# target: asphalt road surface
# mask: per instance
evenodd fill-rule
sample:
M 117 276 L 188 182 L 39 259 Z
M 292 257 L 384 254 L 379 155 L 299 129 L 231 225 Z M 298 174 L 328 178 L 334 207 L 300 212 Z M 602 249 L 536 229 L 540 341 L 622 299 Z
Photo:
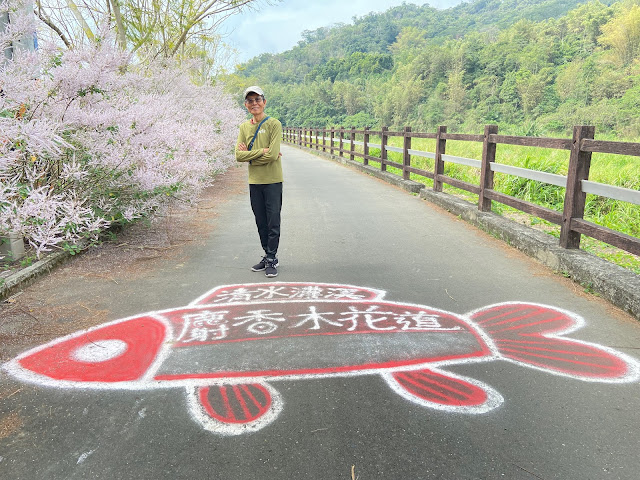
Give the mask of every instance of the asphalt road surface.
M 25 295 L 24 322 L 34 321 L 37 297 L 46 305 L 76 304 L 101 313 L 87 318 L 81 334 L 28 336 L 22 343 L 4 345 L 0 392 L 0 479 L 209 479 L 240 480 L 507 479 L 640 479 L 640 395 L 639 370 L 640 326 L 636 321 L 494 239 L 408 193 L 336 163 L 290 147 L 283 147 L 285 178 L 279 276 L 273 280 L 248 270 L 261 256 L 246 187 L 232 191 L 184 257 L 155 260 L 140 276 L 120 270 L 34 284 Z M 53 315 L 62 326 L 68 312 L 61 307 Z M 0 324 L 0 335 L 21 327 Z

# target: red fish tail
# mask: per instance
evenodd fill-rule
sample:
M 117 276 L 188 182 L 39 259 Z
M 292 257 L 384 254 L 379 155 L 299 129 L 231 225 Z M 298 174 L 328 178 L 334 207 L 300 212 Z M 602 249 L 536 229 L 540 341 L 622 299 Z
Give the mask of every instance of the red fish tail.
M 531 304 L 503 304 L 489 307 L 471 314 L 472 319 L 493 341 L 499 352 L 503 357 L 527 366 L 543 369 L 550 372 L 572 376 L 585 380 L 619 380 L 627 378 L 634 372 L 632 366 L 615 352 L 580 341 L 558 337 L 563 334 L 574 330 L 583 324 L 582 319 L 567 312 L 541 305 Z

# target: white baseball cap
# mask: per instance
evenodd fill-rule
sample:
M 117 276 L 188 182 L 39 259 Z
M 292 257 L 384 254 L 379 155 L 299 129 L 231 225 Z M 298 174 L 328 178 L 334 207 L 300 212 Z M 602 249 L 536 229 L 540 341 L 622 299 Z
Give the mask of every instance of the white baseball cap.
M 251 86 L 247 88 L 246 88 L 244 92 L 244 99 L 245 97 L 245 100 L 249 93 L 255 93 L 259 95 L 264 96 L 264 92 L 263 91 L 260 87 L 256 86 Z

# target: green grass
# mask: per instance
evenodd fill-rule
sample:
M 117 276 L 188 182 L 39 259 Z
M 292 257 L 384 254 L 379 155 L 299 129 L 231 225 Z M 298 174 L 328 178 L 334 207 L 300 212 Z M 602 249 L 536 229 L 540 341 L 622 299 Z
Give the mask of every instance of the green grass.
M 634 237 L 640 237 L 640 206 L 587 194 L 584 218 L 591 222 Z M 499 144 L 496 153 L 497 163 L 562 175 L 567 175 L 570 151 Z M 494 190 L 559 212 L 563 210 L 565 188 L 500 173 L 494 173 Z M 589 179 L 595 182 L 632 189 L 640 190 L 640 157 L 593 153 Z M 582 235 L 581 248 L 640 275 L 640 257 L 634 255 L 589 237 Z M 559 238 L 560 226 L 492 201 L 494 212 L 521 222 Z M 480 160 L 482 156 L 482 144 L 477 142 L 453 141 L 449 140 L 446 146 L 446 154 Z M 480 184 L 480 169 L 445 162 L 444 175 L 475 185 Z M 412 150 L 435 152 L 435 139 L 412 139 Z M 463 198 L 472 203 L 478 203 L 477 195 L 444 184 L 444 191 Z M 413 156 L 410 165 L 429 171 L 434 171 L 434 160 Z M 412 174 L 411 179 L 432 188 L 433 182 L 428 178 Z M 402 154 L 388 151 L 388 159 L 402 164 Z M 402 147 L 402 137 L 390 137 L 388 145 Z M 402 170 L 388 166 L 387 171 L 402 176 Z M 370 148 L 370 155 L 379 157 L 380 149 Z M 371 136 L 369 142 L 380 144 L 380 138 Z M 379 168 L 380 162 L 369 161 L 372 166 Z M 363 152 L 362 147 L 356 147 L 357 151 Z M 360 134 L 356 140 L 363 141 Z M 640 142 L 637 138 L 628 141 Z M 362 164 L 362 158 L 355 158 Z

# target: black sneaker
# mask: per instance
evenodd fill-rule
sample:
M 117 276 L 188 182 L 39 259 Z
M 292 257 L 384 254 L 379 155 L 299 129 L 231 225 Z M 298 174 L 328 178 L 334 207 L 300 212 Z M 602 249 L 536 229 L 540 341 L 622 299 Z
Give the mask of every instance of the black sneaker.
M 278 275 L 277 268 L 276 268 L 279 264 L 277 258 L 272 259 L 266 258 L 264 259 L 266 263 L 265 272 L 265 276 L 268 277 L 275 277 Z
M 252 271 L 257 272 L 265 270 L 267 266 L 267 258 L 265 255 L 258 264 L 254 265 L 251 269 Z M 276 257 L 274 267 L 278 267 L 278 261 Z

